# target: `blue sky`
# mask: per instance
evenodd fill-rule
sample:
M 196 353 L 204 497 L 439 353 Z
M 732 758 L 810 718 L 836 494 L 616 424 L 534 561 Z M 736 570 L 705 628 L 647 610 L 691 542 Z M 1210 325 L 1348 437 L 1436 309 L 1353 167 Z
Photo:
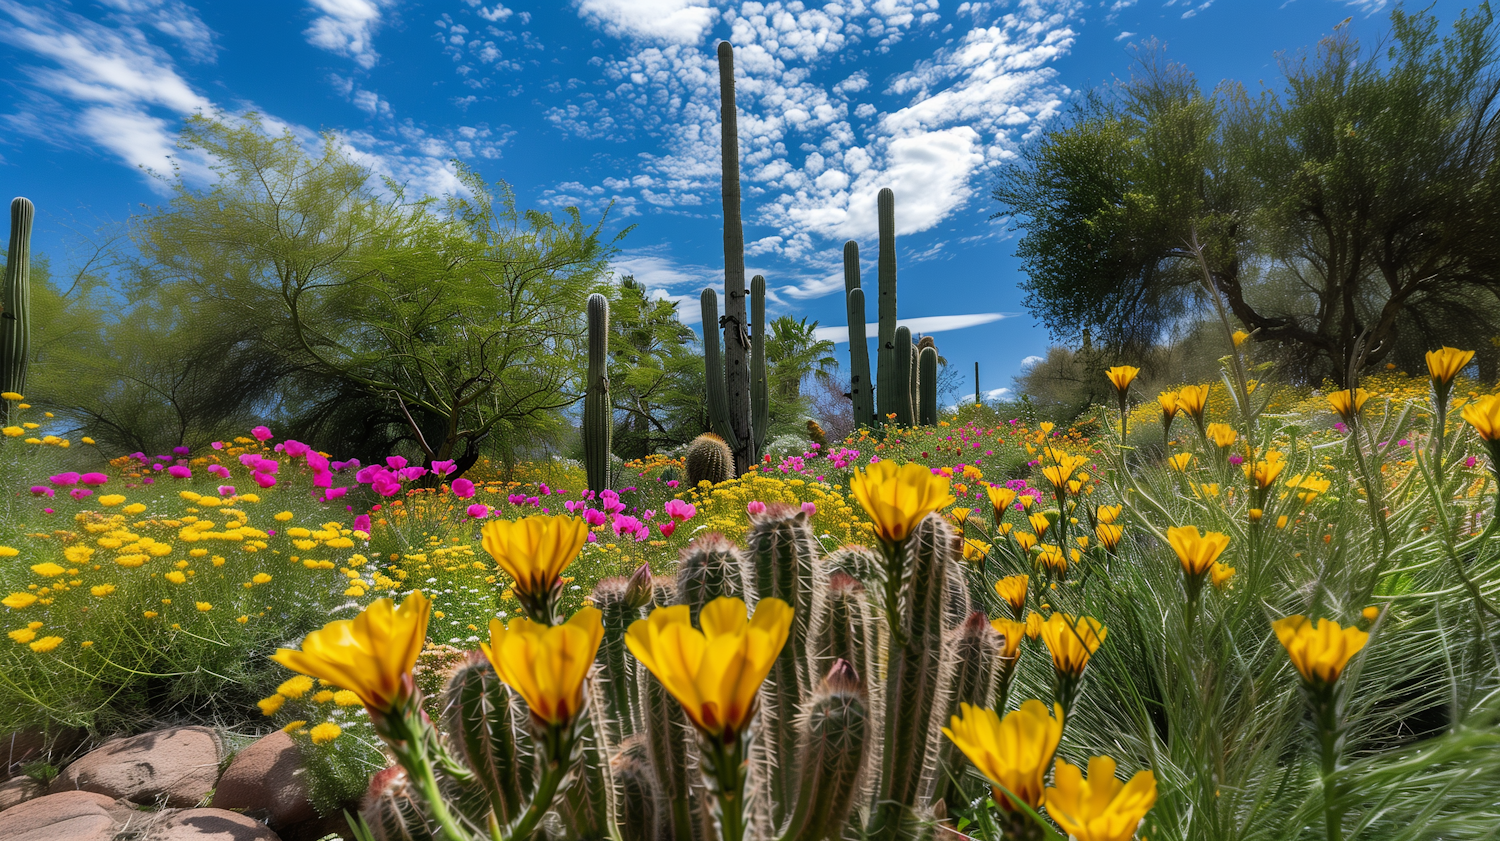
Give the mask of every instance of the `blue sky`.
M 772 311 L 818 320 L 836 338 L 845 324 L 840 261 L 843 241 L 856 239 L 873 276 L 876 191 L 896 191 L 901 316 L 935 337 L 943 354 L 969 376 L 978 360 L 984 392 L 1008 386 L 1026 358 L 1046 351 L 1047 335 L 1024 310 L 1014 243 L 988 194 L 996 168 L 1085 91 L 1130 73 L 1131 46 L 1155 37 L 1208 86 L 1227 78 L 1279 88 L 1276 53 L 1309 47 L 1346 17 L 1359 39 L 1372 44 L 1388 32 L 1387 0 L 1099 0 L 750 2 L 723 0 L 556 0 L 549 2 L 354 0 L 108 0 L 22 3 L 0 0 L 0 190 L 32 198 L 39 210 L 34 247 L 61 268 L 78 257 L 74 232 L 121 219 L 165 195 L 146 170 L 169 171 L 180 120 L 196 111 L 257 112 L 315 145 L 320 131 L 336 131 L 353 154 L 376 171 L 438 195 L 457 186 L 450 159 L 461 158 L 491 180 L 507 180 L 524 207 L 578 206 L 596 217 L 613 201 L 612 226 L 634 225 L 615 268 L 682 302 L 684 321 L 697 324 L 699 290 L 722 282 L 716 42 L 728 38 L 736 45 L 748 269 L 768 277 Z M 204 161 L 185 155 L 174 160 L 191 180 L 205 177 Z M 1448 23 L 1466 4 L 1439 0 L 1432 10 Z

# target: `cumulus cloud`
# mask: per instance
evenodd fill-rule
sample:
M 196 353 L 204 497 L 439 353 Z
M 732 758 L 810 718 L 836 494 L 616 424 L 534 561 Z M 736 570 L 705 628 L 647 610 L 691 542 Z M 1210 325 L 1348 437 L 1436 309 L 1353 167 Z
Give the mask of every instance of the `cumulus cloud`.
M 384 7 L 391 0 L 307 0 L 309 6 L 317 13 L 304 33 L 305 38 L 312 45 L 333 53 L 351 57 L 360 67 L 371 69 L 379 58 L 373 44 L 373 34 L 380 24 Z
M 935 316 L 899 319 L 896 325 L 908 327 L 913 334 L 930 335 L 942 332 L 949 332 L 995 322 L 1014 315 L 1002 313 L 980 313 L 974 314 Z M 815 331 L 816 338 L 840 344 L 849 342 L 848 325 L 819 327 Z M 866 324 L 866 336 L 875 336 L 878 332 L 879 326 L 876 321 Z
M 580 16 L 615 37 L 658 41 L 679 44 L 690 44 L 699 41 L 712 25 L 718 14 L 706 0 L 576 0 L 575 5 Z
M 1035 355 L 1031 355 L 1022 359 L 1020 363 L 1020 368 L 1024 370 L 1029 367 L 1043 361 L 1043 357 Z

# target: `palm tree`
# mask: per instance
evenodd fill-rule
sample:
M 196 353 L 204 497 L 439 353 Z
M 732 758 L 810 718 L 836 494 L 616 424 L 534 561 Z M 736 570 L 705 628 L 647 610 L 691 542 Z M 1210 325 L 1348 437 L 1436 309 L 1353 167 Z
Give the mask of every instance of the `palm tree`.
M 834 342 L 816 339 L 815 333 L 818 323 L 804 318 L 799 321 L 790 316 L 780 316 L 771 321 L 766 339 L 766 356 L 769 384 L 773 394 L 780 403 L 794 403 L 800 400 L 802 383 L 809 376 L 831 378 L 838 369 L 838 363 L 833 354 Z

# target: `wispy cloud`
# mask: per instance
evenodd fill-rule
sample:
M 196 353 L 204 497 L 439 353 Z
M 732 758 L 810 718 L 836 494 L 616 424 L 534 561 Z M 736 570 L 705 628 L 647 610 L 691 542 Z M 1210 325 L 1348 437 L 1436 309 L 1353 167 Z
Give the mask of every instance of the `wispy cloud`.
M 361 67 L 367 69 L 374 67 L 379 57 L 373 45 L 373 35 L 381 23 L 383 8 L 392 0 L 306 0 L 316 14 L 304 35 L 310 44 L 333 53 L 350 57 Z
M 1121 31 L 1113 40 L 1119 42 L 1138 34 L 1131 31 Z
M 897 326 L 907 326 L 913 334 L 929 335 L 988 324 L 1017 315 L 1012 313 L 980 313 L 976 314 L 934 316 L 898 319 Z M 847 343 L 849 339 L 847 325 L 820 327 L 814 333 L 818 339 L 831 341 L 836 344 Z M 878 332 L 879 326 L 875 321 L 866 325 L 867 336 L 873 336 Z

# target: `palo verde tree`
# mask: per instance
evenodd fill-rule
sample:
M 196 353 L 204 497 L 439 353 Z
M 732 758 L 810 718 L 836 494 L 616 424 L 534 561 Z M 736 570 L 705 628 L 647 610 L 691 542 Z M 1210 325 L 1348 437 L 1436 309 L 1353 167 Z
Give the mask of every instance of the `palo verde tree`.
M 1310 52 L 1283 58 L 1284 90 L 1252 96 L 1233 81 L 1206 95 L 1190 72 L 1147 47 L 1131 80 L 1085 101 L 1072 121 L 1048 132 L 1002 175 L 992 194 L 1024 233 L 1017 252 L 1027 262 L 1029 306 L 1059 338 L 1074 341 L 1087 329 L 1105 344 L 1126 351 L 1151 345 L 1213 293 L 1257 340 L 1282 346 L 1292 374 L 1309 381 L 1331 376 L 1340 382 L 1365 365 L 1390 361 L 1417 368 L 1423 350 L 1442 343 L 1479 347 L 1500 330 L 1500 242 L 1491 234 L 1500 218 L 1500 86 L 1495 21 L 1487 3 L 1461 15 L 1444 37 L 1431 13 L 1393 10 L 1391 46 L 1383 51 L 1364 49 L 1342 26 Z
M 458 165 L 463 196 L 411 199 L 402 185 L 377 180 L 330 134 L 313 155 L 291 134 L 269 135 L 253 113 L 240 120 L 190 117 L 179 145 L 207 154 L 218 179 L 201 189 L 177 173 L 168 179 L 170 203 L 135 220 L 132 234 L 140 253 L 135 292 L 174 288 L 218 319 L 255 327 L 250 342 L 266 353 L 284 355 L 315 383 L 295 390 L 328 418 L 340 414 L 327 400 L 362 394 L 405 422 L 405 436 L 427 460 L 457 458 L 461 471 L 474 463 L 487 439 L 503 454 L 560 424 L 560 410 L 578 400 L 584 337 L 583 301 L 600 286 L 616 241 L 603 236 L 604 219 L 586 224 L 576 209 L 553 214 L 519 210 L 503 182 L 492 190 L 476 173 Z

